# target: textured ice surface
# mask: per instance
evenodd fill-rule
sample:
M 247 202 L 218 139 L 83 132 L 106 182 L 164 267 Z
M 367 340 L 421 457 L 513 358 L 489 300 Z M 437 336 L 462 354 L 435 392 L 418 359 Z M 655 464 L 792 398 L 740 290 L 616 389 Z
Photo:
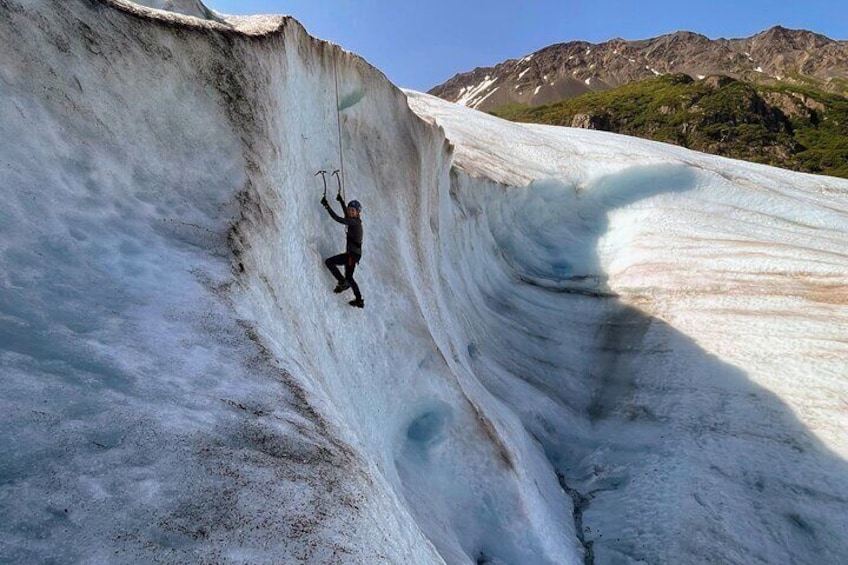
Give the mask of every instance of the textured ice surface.
M 107 1 L 12 1 L 0 5 L 0 191 L 0 516 L 0 555 L 11 561 L 469 563 L 843 562 L 846 558 L 846 372 L 848 183 L 709 157 L 674 147 L 596 132 L 511 124 L 416 93 L 401 93 L 363 60 L 310 36 L 286 18 L 226 18 L 230 27 Z M 338 69 L 347 195 L 364 203 L 365 248 L 357 274 L 367 309 L 350 309 L 320 260 L 341 250 L 343 233 L 317 203 L 323 191 L 314 171 L 338 168 L 334 69 Z

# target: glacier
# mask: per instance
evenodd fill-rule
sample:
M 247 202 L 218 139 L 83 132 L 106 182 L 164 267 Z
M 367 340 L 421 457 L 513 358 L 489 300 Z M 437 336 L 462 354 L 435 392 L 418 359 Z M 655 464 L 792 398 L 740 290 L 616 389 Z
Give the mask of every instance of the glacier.
M 0 404 L 0 560 L 5 562 L 448 563 L 836 563 L 848 560 L 848 339 L 848 182 L 713 157 L 677 147 L 599 132 L 511 123 L 390 84 L 380 71 L 341 47 L 312 38 L 292 17 L 216 15 L 198 0 L 134 3 L 121 0 L 0 0 L 0 124 L 0 187 Z M 318 204 L 324 190 L 314 172 L 339 168 L 337 117 L 341 125 L 346 196 L 363 202 L 364 254 L 357 275 L 367 307 L 353 310 L 333 289 L 321 259 L 342 250 L 342 233 Z

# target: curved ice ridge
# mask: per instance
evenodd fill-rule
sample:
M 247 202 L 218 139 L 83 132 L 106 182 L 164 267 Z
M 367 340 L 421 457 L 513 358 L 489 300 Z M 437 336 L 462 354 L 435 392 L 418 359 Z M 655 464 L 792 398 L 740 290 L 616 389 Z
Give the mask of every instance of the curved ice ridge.
M 132 0 L 132 3 L 157 9 L 178 13 L 184 15 L 221 22 L 223 21 L 220 16 L 216 15 L 213 11 L 208 8 L 199 0 Z

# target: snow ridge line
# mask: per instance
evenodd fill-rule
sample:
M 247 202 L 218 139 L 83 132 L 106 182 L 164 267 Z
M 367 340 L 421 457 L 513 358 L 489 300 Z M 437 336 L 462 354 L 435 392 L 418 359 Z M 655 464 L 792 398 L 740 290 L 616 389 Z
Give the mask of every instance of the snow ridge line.
M 174 12 L 170 12 L 141 5 L 125 0 L 90 0 L 97 4 L 129 14 L 150 21 L 154 21 L 175 27 L 193 28 L 259 38 L 269 37 L 282 33 L 289 24 L 294 23 L 300 25 L 295 19 L 284 15 L 265 16 L 233 17 L 227 20 L 219 20 L 203 19 Z

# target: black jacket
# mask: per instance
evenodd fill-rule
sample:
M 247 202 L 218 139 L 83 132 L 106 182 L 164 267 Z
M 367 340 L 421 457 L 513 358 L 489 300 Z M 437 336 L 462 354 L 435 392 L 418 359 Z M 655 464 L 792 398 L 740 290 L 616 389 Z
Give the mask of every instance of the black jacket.
M 355 255 L 357 259 L 361 257 L 362 253 L 363 228 L 361 219 L 337 215 L 328 204 L 325 207 L 333 219 L 337 222 L 347 226 L 346 247 L 346 252 Z M 342 206 L 344 215 L 345 202 L 340 197 L 336 197 Z

